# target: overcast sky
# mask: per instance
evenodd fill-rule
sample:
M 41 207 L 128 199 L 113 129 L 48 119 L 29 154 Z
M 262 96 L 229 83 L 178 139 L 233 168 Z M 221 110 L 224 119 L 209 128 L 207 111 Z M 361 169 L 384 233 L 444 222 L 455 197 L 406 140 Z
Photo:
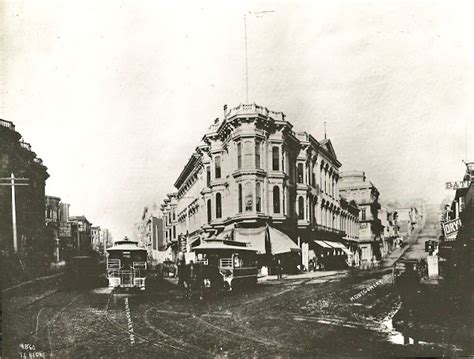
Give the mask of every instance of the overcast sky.
M 407 199 L 420 196 L 436 203 L 450 193 L 444 189 L 444 181 L 461 179 L 464 172 L 463 159 L 472 160 L 472 116 L 473 108 L 472 85 L 473 42 L 472 11 L 468 1 L 309 1 L 221 2 L 93 1 L 4 1 L 0 3 L 0 84 L 0 118 L 11 121 L 45 163 L 51 176 L 47 182 L 46 192 L 71 204 L 71 215 L 84 214 L 93 224 L 111 228 L 115 239 L 132 234 L 132 224 L 138 220 L 145 205 L 160 204 L 165 194 L 174 191 L 173 183 L 214 118 L 222 116 L 222 105 L 236 106 L 245 101 L 244 12 L 248 17 L 249 101 L 285 113 L 296 131 L 305 130 L 318 139 L 324 138 L 323 121 L 344 170 L 363 170 L 379 189 L 383 199 Z M 256 16 L 247 12 L 275 11 Z

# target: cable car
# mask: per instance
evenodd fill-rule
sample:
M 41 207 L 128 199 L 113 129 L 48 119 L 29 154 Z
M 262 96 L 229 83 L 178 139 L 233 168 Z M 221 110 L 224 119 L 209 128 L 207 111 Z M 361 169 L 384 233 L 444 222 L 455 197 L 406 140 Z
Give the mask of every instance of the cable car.
M 221 240 L 207 240 L 202 242 L 197 246 L 191 249 L 195 252 L 196 262 L 204 267 L 203 273 L 209 273 L 209 278 L 204 278 L 204 285 L 216 289 L 222 288 L 228 290 L 250 286 L 256 284 L 258 271 L 257 266 L 257 250 L 249 247 L 244 243 L 235 241 Z M 218 271 L 219 275 L 212 275 Z
M 109 287 L 114 288 L 137 288 L 141 290 L 145 290 L 145 282 L 147 274 L 147 253 L 146 249 L 139 247 L 138 242 L 128 240 L 126 237 L 124 240 L 115 242 L 113 247 L 107 248 L 107 276 L 109 283 Z
M 100 277 L 103 276 L 103 271 L 100 266 L 98 259 L 91 256 L 75 256 L 70 258 L 66 261 L 65 274 L 64 278 L 65 280 L 65 287 L 78 289 L 93 288 L 100 285 Z

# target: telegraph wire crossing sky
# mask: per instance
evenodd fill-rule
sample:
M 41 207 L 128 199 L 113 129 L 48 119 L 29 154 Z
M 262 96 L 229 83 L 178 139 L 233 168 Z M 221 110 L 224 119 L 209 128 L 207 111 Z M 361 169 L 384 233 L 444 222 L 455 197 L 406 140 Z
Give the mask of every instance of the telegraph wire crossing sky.
M 1 117 L 14 123 L 49 169 L 46 192 L 71 203 L 71 215 L 84 214 L 95 223 L 111 229 L 115 239 L 130 234 L 145 205 L 159 204 L 166 193 L 174 191 L 173 184 L 204 132 L 216 117 L 222 117 L 224 103 L 231 108 L 245 101 L 248 74 L 248 102 L 284 112 L 296 131 L 307 131 L 319 140 L 324 138 L 324 121 L 343 170 L 364 170 L 380 191 L 382 200 L 422 197 L 435 203 L 450 193 L 444 189 L 444 181 L 459 180 L 465 170 L 461 160 L 472 160 L 472 26 L 467 14 L 471 14 L 469 1 L 458 2 L 456 7 L 441 1 L 379 2 L 258 2 L 238 3 L 193 2 L 179 3 L 124 2 L 78 3 L 4 1 L 3 6 L 2 69 Z M 255 12 L 272 11 L 256 17 Z

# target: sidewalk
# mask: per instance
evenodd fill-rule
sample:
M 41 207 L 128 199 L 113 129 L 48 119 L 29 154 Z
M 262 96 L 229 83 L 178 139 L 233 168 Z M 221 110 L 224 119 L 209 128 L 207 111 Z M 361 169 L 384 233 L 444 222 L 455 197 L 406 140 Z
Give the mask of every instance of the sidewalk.
M 306 279 L 310 279 L 331 276 L 339 274 L 345 274 L 349 273 L 349 269 L 342 269 L 344 270 L 322 271 L 306 272 L 298 274 L 284 274 L 281 280 Z M 279 280 L 277 275 L 268 275 L 266 276 L 258 277 L 258 283 L 262 282 L 273 281 Z

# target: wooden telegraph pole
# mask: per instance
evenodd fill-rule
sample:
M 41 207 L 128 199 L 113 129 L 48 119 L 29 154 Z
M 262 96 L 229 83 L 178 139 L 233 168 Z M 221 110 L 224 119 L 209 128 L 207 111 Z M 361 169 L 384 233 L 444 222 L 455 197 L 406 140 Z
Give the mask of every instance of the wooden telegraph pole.
M 18 251 L 17 227 L 16 220 L 16 203 L 15 186 L 28 186 L 28 178 L 16 178 L 12 172 L 10 177 L 0 178 L 0 186 L 11 186 L 12 210 L 12 220 L 13 240 L 13 244 L 14 252 L 17 253 Z

